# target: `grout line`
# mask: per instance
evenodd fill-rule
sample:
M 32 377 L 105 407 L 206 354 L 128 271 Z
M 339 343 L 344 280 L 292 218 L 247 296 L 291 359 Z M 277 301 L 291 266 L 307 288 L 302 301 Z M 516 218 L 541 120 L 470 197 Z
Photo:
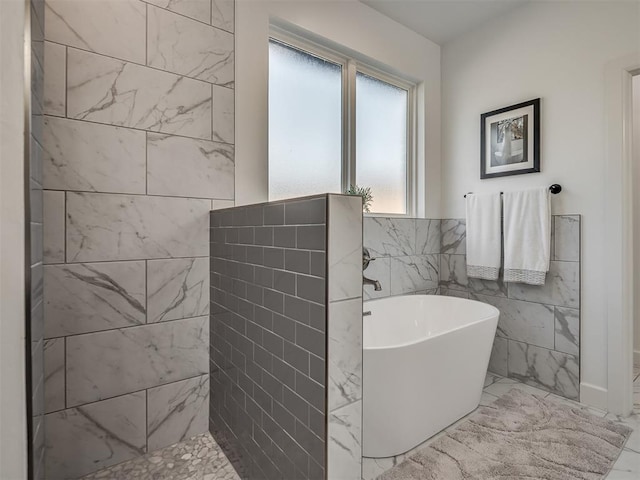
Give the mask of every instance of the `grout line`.
M 47 263 L 43 266 L 68 266 L 88 264 L 102 264 L 113 263 L 136 262 L 140 262 L 148 260 L 150 261 L 171 260 L 181 260 L 197 258 L 210 258 L 206 255 L 194 255 L 196 256 L 176 257 L 169 257 L 151 258 L 147 259 L 145 258 L 125 259 L 103 260 L 82 261 L 78 262 L 59 262 Z
M 127 193 L 111 192 L 93 191 L 71 190 L 46 190 L 49 191 L 62 191 L 75 194 L 84 195 L 90 194 L 91 195 L 99 195 L 122 196 L 147 197 L 153 198 L 176 199 L 181 199 L 203 201 L 209 202 L 212 198 L 195 197 L 177 196 L 141 193 Z M 218 198 L 217 200 L 227 200 Z M 207 213 L 211 212 L 207 209 Z

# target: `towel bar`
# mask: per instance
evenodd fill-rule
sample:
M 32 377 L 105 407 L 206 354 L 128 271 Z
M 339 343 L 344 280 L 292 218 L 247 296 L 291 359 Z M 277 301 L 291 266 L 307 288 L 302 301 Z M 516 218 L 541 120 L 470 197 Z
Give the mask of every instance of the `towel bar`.
M 549 186 L 550 193 L 555 194 L 559 194 L 562 190 L 562 186 L 559 184 L 553 184 Z M 468 194 L 472 194 L 474 192 L 469 192 Z M 466 199 L 467 194 L 466 193 L 464 196 Z M 503 192 L 499 192 L 502 194 L 503 194 Z

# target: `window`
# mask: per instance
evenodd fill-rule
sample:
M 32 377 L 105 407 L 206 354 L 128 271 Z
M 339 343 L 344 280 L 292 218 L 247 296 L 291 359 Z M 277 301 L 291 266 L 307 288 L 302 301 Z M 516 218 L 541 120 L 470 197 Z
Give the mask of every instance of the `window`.
M 274 200 L 327 192 L 342 193 L 352 184 L 371 187 L 374 199 L 371 208 L 372 213 L 407 215 L 413 213 L 412 164 L 412 119 L 413 85 L 333 52 L 277 33 L 269 42 L 269 199 Z

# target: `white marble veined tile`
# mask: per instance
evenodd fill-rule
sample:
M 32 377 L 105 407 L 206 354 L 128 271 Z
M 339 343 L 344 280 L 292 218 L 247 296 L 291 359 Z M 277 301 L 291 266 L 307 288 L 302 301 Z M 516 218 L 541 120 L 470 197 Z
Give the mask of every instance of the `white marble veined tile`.
M 212 137 L 214 141 L 218 141 L 233 144 L 235 141 L 235 97 L 234 90 L 229 88 L 214 85 L 212 86 L 213 112 Z
M 608 413 L 603 410 L 593 407 L 588 406 L 584 404 L 579 403 L 578 401 L 572 400 L 550 393 L 545 399 L 570 407 L 575 408 L 586 411 L 596 416 L 603 417 Z
M 327 478 L 346 480 L 361 480 L 362 476 L 362 401 L 358 401 L 330 413 L 328 419 L 327 446 Z
M 209 317 L 198 317 L 188 319 L 67 337 L 67 406 L 74 406 L 172 382 L 207 373 L 209 366 Z
M 430 254 L 428 255 L 417 255 L 398 257 L 392 257 L 390 260 L 391 290 L 391 295 L 399 295 L 417 291 L 426 290 L 438 287 L 439 254 Z
M 208 216 L 211 205 L 209 200 L 177 198 L 95 194 L 89 193 L 67 193 L 67 261 L 72 262 L 150 258 L 185 257 L 207 256 L 209 251 Z
M 209 395 L 209 378 L 207 374 L 197 377 L 149 389 L 147 393 L 148 410 L 147 415 L 148 448 L 152 451 L 179 442 L 208 431 Z
M 147 65 L 164 70 L 224 86 L 233 87 L 234 83 L 234 36 L 222 30 L 202 24 L 159 8 L 149 6 L 148 13 L 148 52 Z
M 559 352 L 509 340 L 508 362 L 509 376 L 517 379 L 529 385 L 538 386 L 548 391 L 570 399 L 579 399 L 579 365 L 576 357 Z
M 68 59 L 67 112 L 70 118 L 80 119 L 165 133 L 172 133 L 190 137 L 211 139 L 211 86 L 204 82 L 82 51 L 69 48 L 67 55 Z
M 468 278 L 468 285 L 470 292 L 478 294 L 503 297 L 507 297 L 507 285 L 503 281 L 502 271 L 497 281 L 474 278 Z
M 234 32 L 235 8 L 235 0 L 212 0 L 211 5 L 211 24 L 216 27 L 230 32 Z
M 211 15 L 211 0 L 145 0 L 146 2 L 186 16 L 200 21 L 206 23 L 210 23 Z
M 329 293 L 328 298 L 330 302 L 338 300 L 362 296 L 362 212 L 361 199 L 357 197 L 344 195 L 329 195 L 328 242 L 328 269 Z
M 120 0 L 116 1 L 104 0 L 79 1 L 74 0 L 46 0 L 45 27 L 47 40 L 110 56 L 143 64 L 145 60 L 145 41 L 146 21 L 145 4 L 137 0 Z
M 214 210 L 224 209 L 229 208 L 234 206 L 235 204 L 234 200 L 221 200 L 215 199 L 211 201 L 212 205 L 211 209 Z
M 605 416 L 606 419 L 626 425 L 633 429 L 633 430 L 624 448 L 640 453 L 640 413 L 635 412 L 628 416 L 621 416 L 610 413 Z
M 415 219 L 416 237 L 416 243 L 415 254 L 423 254 L 440 253 L 441 245 L 441 220 L 437 219 Z
M 440 269 L 439 274 L 440 278 L 439 282 L 440 286 L 453 290 L 467 290 L 468 280 L 466 270 L 466 259 L 465 255 L 440 254 Z
M 530 394 L 537 395 L 543 398 L 550 394 L 549 392 L 523 383 L 510 378 L 502 378 L 485 388 L 484 392 L 492 395 L 496 397 L 499 397 L 507 393 L 514 388 L 518 389 Z
M 148 323 L 200 316 L 208 314 L 209 310 L 209 260 L 206 256 L 201 258 L 158 260 L 148 260 L 147 265 L 147 295 Z
M 362 340 L 363 332 L 362 299 L 353 299 L 345 301 L 330 303 L 328 320 L 329 330 L 328 357 L 328 410 L 332 411 L 362 398 Z
M 455 297 L 462 298 L 469 298 L 469 294 L 467 291 L 463 290 L 457 290 L 449 289 L 444 287 L 440 287 L 438 291 L 439 295 Z
M 45 117 L 44 139 L 45 155 L 43 160 L 44 178 L 44 187 L 48 189 L 86 191 L 116 193 L 145 193 L 145 133 L 141 131 L 55 117 Z
M 580 270 L 579 262 L 550 261 L 550 269 L 546 276 L 545 284 L 541 286 L 536 286 L 517 283 L 509 283 L 508 286 L 509 297 L 511 298 L 566 307 L 579 308 Z
M 65 260 L 65 193 L 61 191 L 45 191 L 43 193 L 43 258 L 45 264 L 56 263 L 63 263 Z
M 553 260 L 572 261 L 580 261 L 580 215 L 575 215 L 571 216 L 565 215 L 559 215 L 553 217 L 555 224 L 555 236 L 554 255 Z
M 45 415 L 46 440 L 46 458 L 47 478 L 56 479 L 75 478 L 94 471 L 144 454 L 146 450 L 145 423 L 145 392 L 141 392 Z
M 630 478 L 640 478 L 640 453 L 626 449 L 621 452 L 620 456 L 614 464 L 612 473 L 616 472 L 634 475 Z
M 555 350 L 574 355 L 579 355 L 580 323 L 580 311 L 576 309 L 572 309 L 563 307 L 555 307 Z
M 365 217 L 363 221 L 364 240 L 364 246 L 368 248 L 372 257 L 393 256 L 404 256 L 411 255 L 415 253 L 416 238 L 415 219 L 376 217 Z
M 441 222 L 441 253 L 446 254 L 466 254 L 466 221 L 463 219 L 443 219 Z
M 221 143 L 193 139 L 162 134 L 147 133 L 147 182 L 149 194 L 158 195 L 205 198 L 234 199 L 234 178 L 235 166 L 233 146 Z
M 370 285 L 363 285 L 362 290 L 364 299 L 371 299 L 391 296 L 390 295 L 391 280 L 390 273 L 390 257 L 379 257 L 370 262 L 368 268 L 363 271 L 363 275 L 370 279 L 380 281 L 381 291 L 375 291 L 374 286 Z
M 66 92 L 66 72 L 65 68 L 66 64 L 66 46 L 44 41 L 45 58 L 44 56 L 44 69 L 46 73 L 44 79 L 44 113 L 52 115 L 64 116 L 66 111 Z
M 47 320 L 45 326 L 45 336 L 49 338 L 137 325 L 145 323 L 146 318 L 145 303 L 145 264 L 142 260 L 133 262 L 102 262 L 98 263 L 50 265 L 45 266 L 45 315 Z
M 507 364 L 508 360 L 508 340 L 504 338 L 496 336 L 493 345 L 488 368 L 489 372 L 497 374 L 504 377 L 508 374 Z
M 64 338 L 44 340 L 44 359 L 45 413 L 61 410 L 65 408 L 65 374 L 64 370 L 65 360 L 65 342 Z
M 514 300 L 506 298 L 477 295 L 472 294 L 470 298 L 495 306 L 500 312 L 497 332 L 499 336 L 551 349 L 554 348 L 555 329 L 554 312 L 554 307 L 542 304 Z

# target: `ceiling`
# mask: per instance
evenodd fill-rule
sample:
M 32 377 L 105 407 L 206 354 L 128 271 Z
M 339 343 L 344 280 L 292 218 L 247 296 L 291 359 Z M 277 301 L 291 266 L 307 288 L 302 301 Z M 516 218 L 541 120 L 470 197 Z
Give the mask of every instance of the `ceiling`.
M 367 5 L 436 43 L 441 45 L 459 36 L 476 28 L 484 23 L 526 3 L 531 0 L 359 0 Z

